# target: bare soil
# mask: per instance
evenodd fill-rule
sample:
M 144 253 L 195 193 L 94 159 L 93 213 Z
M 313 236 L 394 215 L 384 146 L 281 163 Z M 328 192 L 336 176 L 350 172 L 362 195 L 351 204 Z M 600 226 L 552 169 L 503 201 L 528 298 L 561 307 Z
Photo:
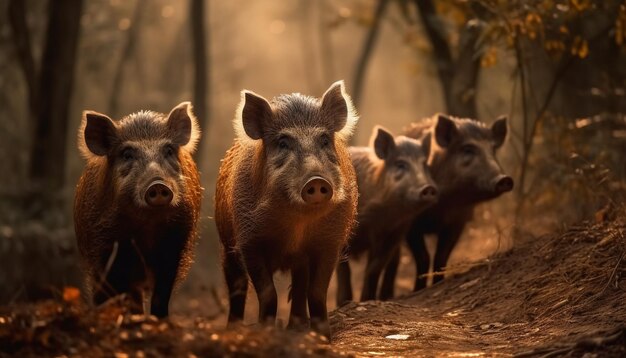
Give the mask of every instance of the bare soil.
M 223 328 L 223 317 L 195 317 L 189 314 L 162 321 L 126 313 L 122 299 L 115 299 L 96 309 L 87 309 L 71 289 L 57 300 L 0 307 L 0 356 L 79 356 L 154 357 L 233 356 L 403 356 L 550 356 L 626 357 L 626 225 L 620 221 L 581 223 L 561 232 L 539 237 L 530 237 L 517 233 L 515 247 L 506 253 L 480 262 L 467 272 L 450 277 L 439 284 L 417 293 L 404 296 L 389 302 L 350 303 L 333 311 L 330 316 L 333 330 L 332 344 L 312 332 L 294 332 L 278 328 L 254 325 Z

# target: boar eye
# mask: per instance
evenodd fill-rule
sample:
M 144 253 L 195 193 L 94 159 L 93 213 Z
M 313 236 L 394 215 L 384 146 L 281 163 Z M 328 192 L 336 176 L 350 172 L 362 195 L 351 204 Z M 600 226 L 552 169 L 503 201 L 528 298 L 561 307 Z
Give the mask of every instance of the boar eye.
M 135 159 L 135 157 L 134 150 L 131 148 L 126 148 L 122 151 L 121 155 L 123 160 L 126 161 L 131 161 Z
M 164 150 L 165 156 L 169 157 L 174 155 L 175 151 L 172 145 L 166 145 L 164 148 Z
M 289 144 L 288 138 L 284 137 L 280 137 L 278 141 L 278 145 L 279 149 L 284 150 L 285 150 L 289 149 L 290 145 Z
M 461 147 L 461 151 L 464 155 L 471 156 L 477 154 L 477 149 L 475 146 L 471 145 L 463 145 L 465 146 Z
M 404 161 L 400 160 L 399 160 L 394 163 L 395 168 L 401 171 L 404 171 L 408 169 L 408 163 Z
M 322 135 L 321 139 L 321 143 L 322 147 L 328 147 L 330 144 L 330 137 L 329 139 L 328 135 Z

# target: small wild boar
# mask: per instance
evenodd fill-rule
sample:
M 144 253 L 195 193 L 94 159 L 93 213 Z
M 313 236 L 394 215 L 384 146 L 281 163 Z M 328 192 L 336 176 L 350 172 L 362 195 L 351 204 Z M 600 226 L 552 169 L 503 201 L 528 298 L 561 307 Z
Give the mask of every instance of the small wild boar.
M 456 118 L 441 114 L 410 126 L 404 131 L 406 136 L 414 138 L 424 138 L 431 135 L 431 150 L 429 165 L 433 178 L 439 189 L 439 202 L 415 218 L 407 235 L 408 245 L 417 263 L 417 270 L 414 291 L 426 288 L 426 278 L 419 276 L 429 271 L 430 259 L 424 240 L 424 234 L 436 234 L 437 242 L 434 260 L 434 272 L 441 272 L 446 266 L 451 253 L 462 233 L 467 222 L 471 221 L 474 208 L 477 204 L 491 200 L 513 189 L 513 179 L 504 173 L 495 156 L 496 152 L 504 143 L 507 135 L 507 117 L 498 118 L 490 127 L 476 120 Z M 396 255 L 390 262 L 384 275 L 383 290 L 392 290 L 400 255 Z M 432 282 L 437 283 L 443 279 L 443 274 L 436 274 Z M 387 291 L 386 295 L 393 294 Z
M 368 255 L 361 298 L 362 301 L 376 299 L 379 278 L 385 266 L 398 250 L 412 220 L 422 211 L 437 201 L 437 190 L 427 168 L 427 162 L 430 149 L 430 140 L 424 140 L 424 144 L 417 140 L 403 136 L 396 137 L 381 127 L 375 127 L 369 147 L 350 147 L 351 159 L 356 171 L 359 194 L 356 232 L 349 242 L 347 250 L 350 257 L 358 257 L 367 251 Z M 352 299 L 351 276 L 349 262 L 345 260 L 340 262 L 337 271 L 338 284 L 337 303 L 342 304 Z M 385 300 L 390 297 L 380 297 Z
M 151 314 L 161 317 L 167 316 L 172 290 L 176 281 L 184 278 L 192 261 L 193 247 L 196 240 L 196 226 L 199 216 L 202 190 L 197 169 L 192 155 L 201 133 L 188 101 L 177 106 L 167 115 L 146 111 L 135 113 L 115 121 L 103 114 L 90 111 L 84 111 L 79 134 L 79 150 L 88 162 L 76 188 L 74 207 L 74 221 L 79 251 L 86 267 L 87 287 L 91 292 L 94 304 L 99 304 L 116 294 L 127 293 L 132 301 L 132 312 L 143 312 L 143 290 L 151 291 Z
M 292 276 L 290 326 L 307 325 L 307 301 L 312 327 L 330 339 L 326 302 L 328 285 L 340 253 L 351 233 L 355 218 L 358 195 L 354 170 L 345 144 L 358 120 L 342 81 L 332 85 L 320 100 L 298 94 L 281 95 L 269 101 L 250 91 L 242 91 L 240 105 L 235 118 L 236 139 L 222 162 L 217 183 L 215 217 L 222 246 L 222 263 L 230 299 L 229 322 L 243 319 L 249 274 L 259 301 L 259 322 L 273 320 L 277 311 L 277 295 L 273 280 L 273 272 L 290 270 Z

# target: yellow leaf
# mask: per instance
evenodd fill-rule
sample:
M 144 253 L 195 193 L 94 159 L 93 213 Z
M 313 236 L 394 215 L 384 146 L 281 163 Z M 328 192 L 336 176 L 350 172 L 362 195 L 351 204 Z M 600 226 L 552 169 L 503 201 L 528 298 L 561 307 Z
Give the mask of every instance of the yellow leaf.
M 578 50 L 578 56 L 582 59 L 586 58 L 587 57 L 589 52 L 587 40 L 583 40 Z
M 492 46 L 487 49 L 481 58 L 481 67 L 485 68 L 494 66 L 497 62 L 497 52 L 496 48 Z
M 571 0 L 571 2 L 574 8 L 579 11 L 582 11 L 586 9 L 590 6 L 590 1 L 588 0 Z

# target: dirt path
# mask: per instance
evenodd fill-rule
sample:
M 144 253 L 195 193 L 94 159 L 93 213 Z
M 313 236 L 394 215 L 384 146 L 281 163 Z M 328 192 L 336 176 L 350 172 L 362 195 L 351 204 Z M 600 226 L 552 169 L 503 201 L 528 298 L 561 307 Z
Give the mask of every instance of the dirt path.
M 626 224 L 613 223 L 583 223 L 562 233 L 524 240 L 508 253 L 484 262 L 467 272 L 421 292 L 388 302 L 351 303 L 332 312 L 333 342 L 330 346 L 323 339 L 311 332 L 301 333 L 254 325 L 224 329 L 220 319 L 196 317 L 192 315 L 176 316 L 169 322 L 129 314 L 116 302 L 90 311 L 70 299 L 35 304 L 0 307 L 0 356 L 114 356 L 118 357 L 287 356 L 453 356 L 459 357 L 528 355 L 533 356 L 579 356 L 590 353 L 587 357 L 626 356 Z
M 507 254 L 487 262 L 465 274 L 452 278 L 419 293 L 389 302 L 369 302 L 347 305 L 334 312 L 333 318 L 336 346 L 363 355 L 400 355 L 405 356 L 434 355 L 466 356 L 519 354 L 544 347 L 546 351 L 562 349 L 587 337 L 607 337 L 617 329 L 626 328 L 626 263 L 623 259 L 626 251 L 625 227 L 620 224 L 596 224 L 584 223 L 563 233 L 530 240 Z M 622 345 L 620 354 L 626 357 L 626 347 Z

